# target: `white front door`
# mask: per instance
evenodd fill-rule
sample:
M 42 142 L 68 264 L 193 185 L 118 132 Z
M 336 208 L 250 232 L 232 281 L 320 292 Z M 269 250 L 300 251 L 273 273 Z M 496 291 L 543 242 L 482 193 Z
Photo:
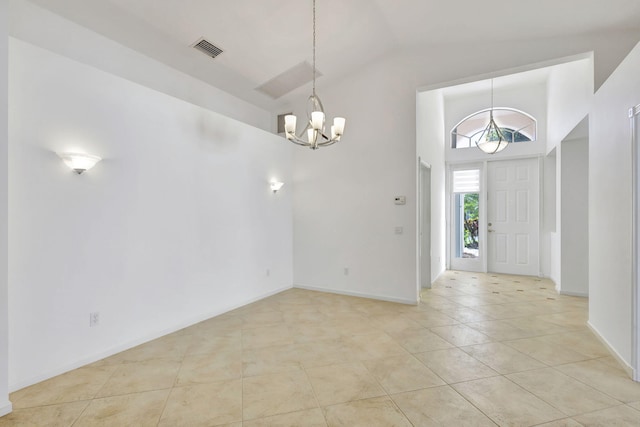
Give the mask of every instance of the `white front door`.
M 487 206 L 488 270 L 492 272 L 523 275 L 539 275 L 539 166 L 537 157 L 532 159 L 497 161 L 488 163 L 487 188 Z

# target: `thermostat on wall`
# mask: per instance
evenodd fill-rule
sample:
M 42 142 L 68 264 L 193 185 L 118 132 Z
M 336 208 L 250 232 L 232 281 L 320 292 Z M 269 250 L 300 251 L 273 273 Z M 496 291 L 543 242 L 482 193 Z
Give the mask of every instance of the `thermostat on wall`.
M 406 203 L 406 196 L 397 196 L 396 198 L 395 196 L 394 203 L 397 205 L 405 205 Z

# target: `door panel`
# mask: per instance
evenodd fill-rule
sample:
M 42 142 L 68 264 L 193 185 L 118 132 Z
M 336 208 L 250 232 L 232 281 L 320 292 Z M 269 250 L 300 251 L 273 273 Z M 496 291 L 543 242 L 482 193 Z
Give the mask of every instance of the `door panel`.
M 529 190 L 517 190 L 516 193 L 516 221 L 522 223 L 529 223 L 530 220 L 529 215 L 529 203 L 531 195 Z
M 510 274 L 535 275 L 539 274 L 539 172 L 537 159 L 517 160 L 488 162 L 487 194 L 488 249 L 488 271 Z

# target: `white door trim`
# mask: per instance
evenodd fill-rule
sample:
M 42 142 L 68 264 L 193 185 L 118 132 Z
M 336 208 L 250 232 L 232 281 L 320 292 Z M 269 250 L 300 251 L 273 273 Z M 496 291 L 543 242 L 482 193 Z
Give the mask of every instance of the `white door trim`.
M 486 223 L 485 219 L 486 213 L 486 161 L 473 161 L 471 162 L 447 164 L 447 186 L 446 190 L 447 198 L 447 240 L 447 268 L 467 271 L 486 272 L 486 253 L 487 249 L 486 240 Z M 479 208 L 479 243 L 480 257 L 477 259 L 468 259 L 456 258 L 454 254 L 455 248 L 455 239 L 454 200 L 455 196 L 453 192 L 452 181 L 453 172 L 457 170 L 465 170 L 468 169 L 478 169 L 480 173 Z
M 417 265 L 418 269 L 417 274 L 417 283 L 418 301 L 422 290 L 423 276 L 422 256 L 423 238 L 424 234 L 422 217 L 423 213 L 423 194 L 424 196 L 422 185 L 423 178 L 422 174 L 424 169 L 429 170 L 430 175 L 432 170 L 431 165 L 425 162 L 419 157 L 418 160 L 418 194 L 417 213 L 418 221 L 417 258 Z M 431 259 L 431 242 L 432 238 L 431 233 L 431 224 L 429 224 L 429 266 L 429 275 L 431 275 L 432 260 Z M 431 187 L 429 190 L 429 208 L 431 211 Z M 431 286 L 431 277 L 429 277 L 429 289 Z M 430 177 L 430 183 L 432 178 Z
M 640 146 L 640 141 L 636 133 L 640 131 L 636 126 L 636 121 L 640 116 L 640 104 L 629 110 L 629 115 L 632 139 L 632 165 L 633 169 L 632 192 L 632 205 L 633 207 L 632 218 L 632 303 L 633 307 L 632 312 L 632 358 L 633 380 L 640 381 L 640 271 L 640 223 Z

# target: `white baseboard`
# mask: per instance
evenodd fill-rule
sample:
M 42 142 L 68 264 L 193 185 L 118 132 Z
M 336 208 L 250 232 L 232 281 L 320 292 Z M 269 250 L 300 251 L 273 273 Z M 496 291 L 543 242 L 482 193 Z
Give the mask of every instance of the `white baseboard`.
M 579 297 L 583 297 L 588 298 L 588 293 L 579 292 L 565 291 L 560 290 L 559 293 L 561 295 L 572 296 Z
M 171 327 L 151 333 L 139 338 L 110 348 L 102 352 L 77 360 L 73 362 L 57 368 L 9 385 L 9 391 L 13 392 L 84 366 L 129 349 L 185 328 L 200 322 L 223 314 L 252 303 L 279 293 L 292 288 L 292 286 L 285 286 L 246 300 L 241 303 L 230 306 L 210 312 L 203 313 L 178 323 Z
M 599 332 L 588 320 L 587 325 L 592 332 L 618 362 L 630 378 L 634 380 L 634 371 L 633 367 L 626 362 L 621 356 L 611 345 Z
M 420 302 L 416 300 L 392 297 L 389 296 L 372 294 L 360 292 L 343 290 L 328 288 L 313 286 L 309 285 L 295 284 L 293 287 L 295 288 L 337 294 L 357 297 L 380 300 L 385 301 L 405 304 L 412 305 L 416 305 Z
M 8 414 L 12 412 L 12 404 L 11 402 L 7 400 L 7 401 L 0 403 L 0 417 Z

